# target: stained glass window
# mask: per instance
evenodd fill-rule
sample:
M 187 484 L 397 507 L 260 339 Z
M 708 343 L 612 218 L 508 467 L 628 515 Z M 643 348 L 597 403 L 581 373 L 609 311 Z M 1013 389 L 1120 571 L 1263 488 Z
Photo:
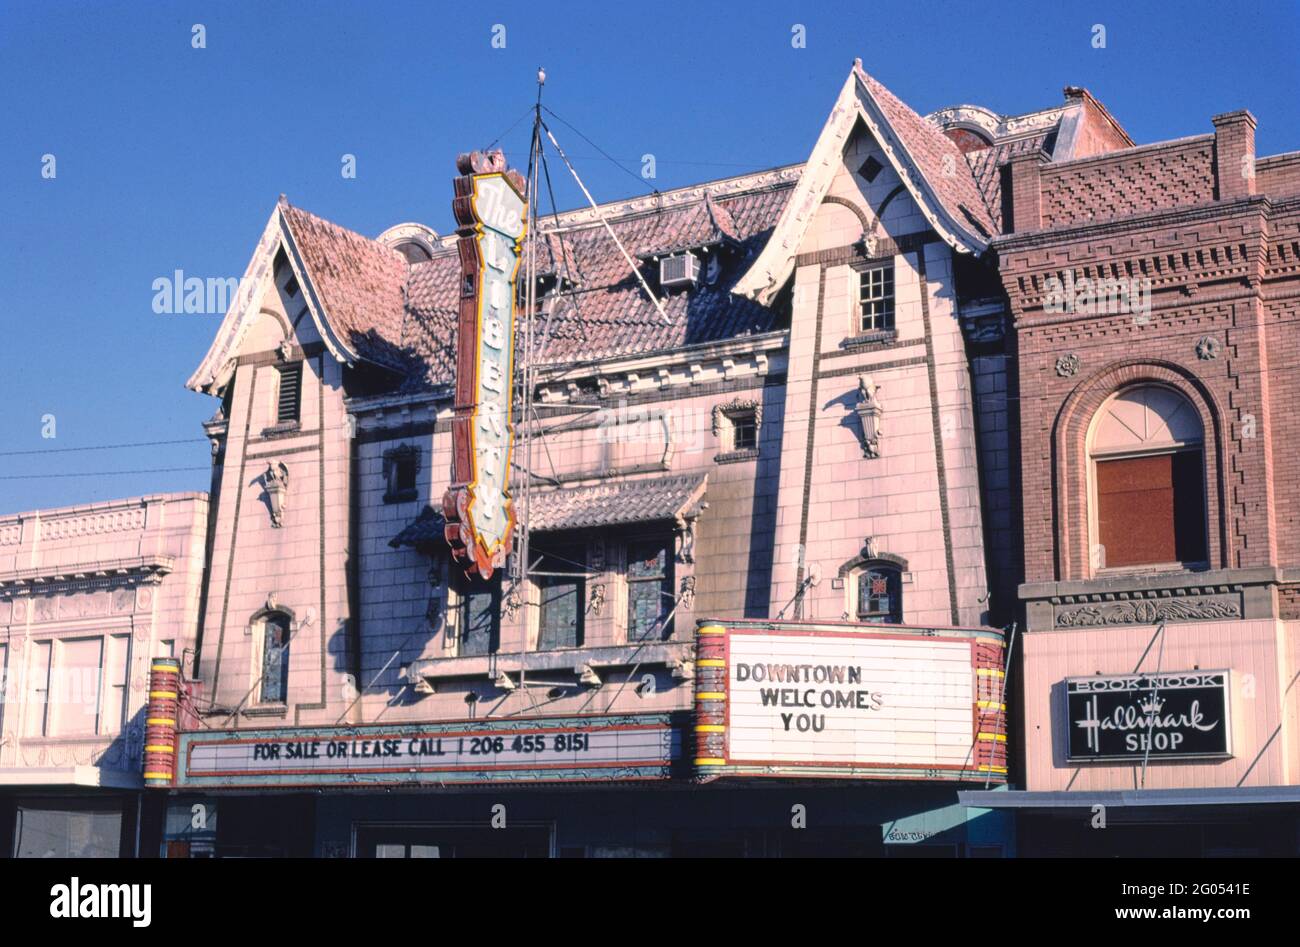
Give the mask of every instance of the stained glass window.
M 289 660 L 290 625 L 286 615 L 271 615 L 263 620 L 262 670 L 261 683 L 261 701 L 265 703 L 282 703 L 286 701 Z
M 627 638 L 631 642 L 642 641 L 651 636 L 666 640 L 672 633 L 671 621 L 661 624 L 671 610 L 673 601 L 672 580 L 672 559 L 667 541 L 642 541 L 629 543 L 627 557 L 628 607 Z
M 899 570 L 886 567 L 873 567 L 862 572 L 858 579 L 858 618 L 862 621 L 881 623 L 902 623 L 901 595 L 901 574 Z
M 585 549 L 581 546 L 562 546 L 542 552 L 535 574 L 540 596 L 538 650 L 579 647 L 583 645 L 586 578 Z

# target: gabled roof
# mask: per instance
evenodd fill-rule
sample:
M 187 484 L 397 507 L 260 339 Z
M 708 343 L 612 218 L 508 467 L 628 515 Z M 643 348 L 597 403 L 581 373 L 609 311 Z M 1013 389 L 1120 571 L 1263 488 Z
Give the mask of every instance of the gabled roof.
M 292 206 L 282 198 L 279 206 L 307 275 L 330 327 L 352 356 L 400 370 L 407 369 L 410 360 L 403 354 L 402 336 L 405 313 L 404 293 L 410 264 L 399 251 Z
M 320 336 L 333 355 L 346 365 L 365 360 L 404 373 L 415 365 L 401 345 L 405 313 L 404 297 L 409 264 L 398 251 L 294 207 L 282 195 L 272 212 L 231 305 L 203 361 L 186 385 L 193 390 L 216 392 L 230 376 L 241 339 L 254 320 L 265 289 L 274 277 L 275 258 L 283 250 L 294 272 Z
M 917 114 L 863 69 L 858 59 L 846 81 L 772 237 L 756 263 L 737 284 L 733 291 L 763 304 L 770 303 L 792 272 L 795 256 L 841 164 L 843 152 L 857 122 L 862 121 L 881 146 L 889 162 L 937 234 L 959 252 L 983 253 L 997 228 L 960 148 L 937 127 Z
M 691 248 L 726 246 L 727 262 L 688 293 L 659 294 L 670 319 L 667 324 L 648 299 L 599 220 L 584 209 L 542 219 L 538 230 L 541 268 L 566 277 L 565 292 L 542 300 L 538 362 L 555 364 L 662 351 L 774 330 L 779 316 L 769 308 L 730 294 L 731 286 L 758 253 L 788 198 L 798 168 L 781 168 L 603 206 L 608 222 L 653 282 L 653 258 Z M 444 238 L 428 261 L 411 262 L 399 251 L 295 207 L 282 197 L 271 215 L 236 298 L 201 365 L 186 385 L 195 390 L 217 392 L 230 376 L 241 337 L 252 322 L 278 253 L 285 251 L 322 338 L 333 355 L 348 365 L 362 360 L 402 373 L 406 390 L 453 384 L 460 264 L 453 239 Z

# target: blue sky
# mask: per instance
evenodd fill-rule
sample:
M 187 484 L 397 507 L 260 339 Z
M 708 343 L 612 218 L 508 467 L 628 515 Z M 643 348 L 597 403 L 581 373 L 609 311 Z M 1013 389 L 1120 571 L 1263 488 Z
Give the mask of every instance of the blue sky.
M 4 88 L 0 176 L 0 513 L 162 491 L 206 489 L 208 453 L 199 424 L 217 405 L 182 388 L 219 326 L 220 316 L 155 314 L 152 282 L 177 270 L 198 277 L 240 277 L 277 196 L 370 236 L 408 219 L 448 232 L 455 154 L 495 140 L 532 105 L 538 64 L 549 73 L 544 103 L 632 171 L 652 152 L 661 189 L 805 159 L 854 57 L 919 112 L 967 101 L 1009 114 L 1058 104 L 1065 84 L 1088 86 L 1140 143 L 1211 131 L 1210 115 L 1246 106 L 1257 115 L 1259 155 L 1300 149 L 1300 112 L 1295 103 L 1300 6 L 1287 0 L 1271 3 L 876 3 L 872 2 L 612 3 L 65 2 L 8 0 L 0 8 L 0 88 Z M 612 164 L 562 124 L 551 123 L 598 199 L 644 194 L 651 186 Z M 522 121 L 502 142 L 524 163 L 528 124 Z M 576 189 L 553 174 L 562 208 L 578 204 Z M 192 25 L 206 27 L 206 49 L 191 48 Z M 340 175 L 344 154 L 356 155 L 356 178 Z M 790 44 L 794 24 L 806 27 L 806 49 Z M 1106 26 L 1106 48 L 1092 46 L 1093 24 Z M 41 177 L 45 154 L 55 155 L 56 178 Z M 495 24 L 505 25 L 505 49 L 492 48 Z M 54 415 L 55 438 L 42 438 L 46 415 Z

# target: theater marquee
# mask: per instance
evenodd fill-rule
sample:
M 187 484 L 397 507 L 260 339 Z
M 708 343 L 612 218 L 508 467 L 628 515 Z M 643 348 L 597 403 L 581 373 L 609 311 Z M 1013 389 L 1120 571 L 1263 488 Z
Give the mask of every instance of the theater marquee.
M 880 778 L 1005 779 L 1005 732 L 1001 633 L 990 629 L 940 629 L 899 626 L 754 622 L 706 622 L 700 626 L 696 681 L 696 768 L 701 775 L 844 776 Z
M 376 786 L 513 782 L 557 782 L 667 779 L 680 753 L 680 730 L 667 714 L 628 714 L 590 717 L 483 720 L 441 724 L 186 732 L 180 738 L 178 786 L 203 787 L 255 786 L 274 787 L 336 785 Z

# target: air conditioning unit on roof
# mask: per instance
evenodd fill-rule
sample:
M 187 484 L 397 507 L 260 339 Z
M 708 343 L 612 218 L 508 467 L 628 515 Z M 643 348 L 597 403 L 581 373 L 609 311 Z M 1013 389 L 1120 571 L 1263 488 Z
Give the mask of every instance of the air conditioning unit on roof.
M 699 277 L 699 259 L 689 251 L 681 255 L 666 257 L 660 261 L 660 285 L 665 288 L 674 288 L 686 286 L 695 286 Z

